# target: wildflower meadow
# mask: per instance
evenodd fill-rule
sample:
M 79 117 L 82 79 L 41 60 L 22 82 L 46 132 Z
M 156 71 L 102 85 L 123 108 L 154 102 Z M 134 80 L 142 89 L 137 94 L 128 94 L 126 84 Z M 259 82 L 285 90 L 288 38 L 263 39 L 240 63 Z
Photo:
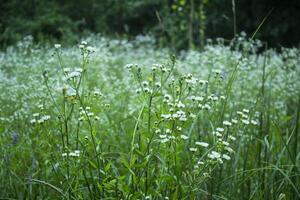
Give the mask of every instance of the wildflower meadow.
M 208 40 L 202 51 L 190 50 L 175 52 L 167 48 L 158 48 L 154 45 L 155 39 L 149 36 L 139 36 L 132 40 L 122 39 L 113 39 L 94 34 L 81 40 L 78 45 L 66 46 L 59 44 L 38 44 L 33 42 L 30 36 L 0 52 L 0 199 L 124 199 L 173 199 L 210 199 L 227 200 L 238 199 L 269 200 L 300 199 L 299 145 L 300 129 L 300 51 L 296 48 L 284 48 L 277 50 L 266 47 L 265 43 L 249 38 L 242 34 L 229 41 L 222 39 Z

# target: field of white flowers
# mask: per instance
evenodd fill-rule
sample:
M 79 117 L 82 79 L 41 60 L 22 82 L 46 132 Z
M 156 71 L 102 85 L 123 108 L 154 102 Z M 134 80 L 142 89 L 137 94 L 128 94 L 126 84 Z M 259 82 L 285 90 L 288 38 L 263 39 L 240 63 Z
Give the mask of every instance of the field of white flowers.
M 299 143 L 300 131 L 300 49 L 284 49 L 277 51 L 265 48 L 263 43 L 239 37 L 225 45 L 225 40 L 209 41 L 202 52 L 196 51 L 187 51 L 174 54 L 169 50 L 155 47 L 153 39 L 144 36 L 132 41 L 110 39 L 92 35 L 74 47 L 64 47 L 59 44 L 44 46 L 33 44 L 29 37 L 0 53 L 0 199 L 229 199 L 300 199 Z

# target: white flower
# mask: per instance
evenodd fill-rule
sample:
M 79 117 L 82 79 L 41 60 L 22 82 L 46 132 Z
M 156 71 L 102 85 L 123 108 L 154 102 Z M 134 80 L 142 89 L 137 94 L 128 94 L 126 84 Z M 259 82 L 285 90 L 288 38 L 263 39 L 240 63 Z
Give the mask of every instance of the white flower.
M 86 116 L 90 117 L 94 116 L 94 113 L 90 112 L 86 114 L 88 115 Z
M 216 96 L 215 95 L 212 99 L 213 101 L 217 101 L 219 98 Z
M 158 136 L 162 139 L 167 138 L 167 135 L 163 134 L 164 135 L 160 135 Z
M 192 113 L 191 112 L 190 117 L 194 119 L 195 117 L 196 119 L 196 115 Z
M 134 64 L 126 64 L 125 67 L 126 68 L 130 70 L 133 68 Z
M 199 83 L 202 85 L 207 84 L 209 82 L 204 80 L 199 80 Z
M 61 48 L 61 44 L 54 44 L 54 47 L 57 49 Z
M 166 131 L 166 134 L 170 134 L 171 132 L 171 130 L 170 129 L 166 129 L 165 133 Z
M 146 81 L 143 81 L 142 83 L 143 87 L 146 87 L 150 84 Z
M 162 130 L 159 129 L 155 130 L 156 135 L 157 134 L 160 134 L 162 132 L 160 131 Z
M 81 68 L 75 68 L 74 71 L 81 73 L 83 72 L 83 69 Z
M 231 126 L 233 124 L 231 122 L 227 121 L 223 121 L 223 125 L 226 126 Z
M 214 134 L 212 135 L 216 135 L 218 137 L 222 137 L 222 134 L 220 132 L 217 131 L 212 133 Z
M 233 119 L 230 121 L 234 124 L 237 124 L 239 122 L 235 119 Z
M 191 79 L 186 79 L 186 83 L 189 84 L 196 84 L 198 80 L 195 78 L 189 78 Z
M 242 118 L 247 119 L 248 117 L 248 115 L 244 114 L 242 114 Z
M 140 94 L 141 90 L 142 89 L 137 89 L 135 92 L 138 94 Z
M 73 152 L 70 152 L 69 155 L 71 157 L 76 157 L 78 155 Z
M 41 110 L 45 109 L 43 108 L 45 107 L 41 104 L 37 106 L 39 107 L 38 108 Z
M 215 131 L 222 132 L 224 131 L 224 128 L 222 128 L 219 127 L 215 129 L 217 130 Z
M 44 123 L 44 121 L 42 118 L 36 121 L 40 124 Z
M 75 152 L 70 152 L 69 155 L 71 157 L 79 157 L 80 155 L 80 151 L 78 150 L 73 151 Z
M 161 114 L 161 117 L 168 120 L 172 118 L 172 115 L 170 114 Z
M 88 52 L 92 53 L 96 52 L 96 48 L 94 47 L 88 46 L 87 49 Z
M 38 117 L 39 115 L 39 113 L 35 113 L 34 112 L 33 117 Z
M 80 151 L 78 150 L 76 150 L 74 151 L 75 155 L 79 157 L 80 153 Z
M 206 104 L 202 107 L 205 109 L 210 110 L 211 108 L 211 106 L 207 104 Z
M 244 114 L 245 113 L 249 113 L 249 110 L 247 109 L 243 109 Z
M 226 155 L 228 154 L 223 154 L 222 157 L 223 158 L 227 160 L 230 160 L 231 159 L 230 156 Z
M 165 143 L 169 141 L 169 139 L 167 138 L 165 138 L 161 140 L 161 143 Z
M 225 141 L 222 141 L 222 144 L 226 146 L 229 146 L 229 143 Z
M 188 149 L 192 152 L 196 152 L 197 150 L 197 148 L 192 148 L 192 147 Z
M 247 125 L 250 123 L 249 120 L 247 120 L 243 119 L 242 122 Z
M 167 68 L 163 67 L 161 69 L 162 73 L 163 73 L 167 72 Z
M 171 99 L 171 96 L 167 94 L 165 96 L 164 94 L 164 99 L 169 100 Z
M 208 156 L 210 159 L 217 159 L 221 157 L 221 154 L 215 151 L 213 151 L 209 153 Z
M 221 70 L 213 70 L 214 73 L 218 75 L 221 73 Z
M 176 139 L 175 136 L 169 136 L 168 138 L 171 140 L 175 140 Z
M 196 100 L 196 97 L 194 96 L 192 96 L 188 98 L 191 100 L 194 101 Z
M 237 111 L 238 116 L 239 115 L 243 115 L 243 112 L 239 111 Z
M 50 119 L 51 117 L 48 115 L 46 115 L 41 118 L 43 121 L 46 121 Z
M 34 119 L 30 120 L 31 125 L 32 124 L 35 124 L 36 123 L 36 119 Z
M 201 96 L 198 96 L 194 99 L 197 101 L 203 101 L 205 99 Z
M 186 140 L 188 139 L 188 136 L 182 134 L 181 136 L 180 134 L 181 139 Z
M 221 164 L 223 164 L 223 160 L 221 158 L 217 158 L 218 162 Z
M 101 95 L 100 91 L 96 90 L 93 92 L 94 96 L 102 96 L 102 93 Z
M 233 153 L 235 151 L 230 147 L 226 146 L 223 148 L 229 152 L 229 153 Z
M 187 119 L 186 117 L 180 117 L 179 120 L 180 121 L 184 122 L 188 120 Z
M 180 100 L 176 105 L 177 108 L 184 108 L 185 106 Z
M 154 64 L 151 69 L 153 70 L 151 71 L 156 71 L 157 69 L 157 68 Z
M 81 73 L 77 71 L 72 71 L 74 72 L 69 73 L 66 78 L 69 80 L 70 79 L 78 77 L 82 74 Z
M 162 64 L 153 64 L 153 67 L 160 68 L 160 69 L 164 67 L 163 66 Z
M 197 164 L 199 165 L 203 165 L 205 163 L 201 161 L 198 161 Z
M 256 125 L 258 125 L 258 122 L 255 120 L 251 120 L 251 124 Z
M 230 135 L 228 138 L 233 141 L 237 140 L 236 139 L 235 137 Z
M 69 68 L 65 68 L 63 69 L 64 73 L 68 73 L 72 70 Z
M 148 87 L 144 87 L 146 88 L 143 88 L 143 91 L 146 93 L 151 93 L 151 91 Z
M 210 145 L 208 143 L 202 142 L 196 141 L 198 142 L 195 142 L 196 145 L 204 147 L 208 147 Z
M 68 87 L 66 90 L 66 96 L 68 97 L 72 97 L 76 96 L 76 90 L 74 88 Z

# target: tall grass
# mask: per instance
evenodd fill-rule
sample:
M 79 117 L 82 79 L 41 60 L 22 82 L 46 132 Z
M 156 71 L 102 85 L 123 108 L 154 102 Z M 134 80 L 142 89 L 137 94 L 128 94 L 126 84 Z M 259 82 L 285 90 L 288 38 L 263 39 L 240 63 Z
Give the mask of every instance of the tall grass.
M 283 49 L 279 52 L 265 48 L 261 54 L 263 47 L 262 42 L 253 40 L 241 35 L 226 46 L 222 39 L 208 43 L 202 52 L 192 51 L 183 52 L 175 56 L 167 49 L 155 49 L 152 38 L 142 37 L 130 42 L 123 40 L 111 40 L 97 36 L 91 36 L 74 48 L 64 48 L 57 44 L 53 47 L 33 45 L 30 41 L 24 41 L 0 54 L 1 65 L 0 70 L 0 103 L 0 143 L 1 147 L 0 190 L 0 198 L 5 199 L 299 199 L 299 114 L 300 106 L 299 83 L 299 49 Z

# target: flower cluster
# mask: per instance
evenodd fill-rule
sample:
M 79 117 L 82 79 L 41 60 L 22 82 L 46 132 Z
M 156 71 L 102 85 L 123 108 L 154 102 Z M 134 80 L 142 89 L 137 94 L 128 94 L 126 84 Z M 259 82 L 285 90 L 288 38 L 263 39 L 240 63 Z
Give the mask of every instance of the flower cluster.
M 37 124 L 35 123 L 39 124 L 42 124 L 47 121 L 50 120 L 51 116 L 50 118 L 50 115 L 42 115 L 39 113 L 34 113 L 33 116 L 34 118 L 30 120 L 31 125 L 32 124 Z
M 73 157 L 79 157 L 80 155 L 80 150 L 75 150 L 72 152 L 66 153 L 62 153 L 62 157 L 68 157 L 66 156 Z

